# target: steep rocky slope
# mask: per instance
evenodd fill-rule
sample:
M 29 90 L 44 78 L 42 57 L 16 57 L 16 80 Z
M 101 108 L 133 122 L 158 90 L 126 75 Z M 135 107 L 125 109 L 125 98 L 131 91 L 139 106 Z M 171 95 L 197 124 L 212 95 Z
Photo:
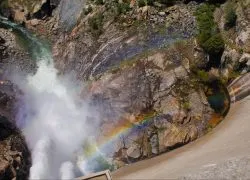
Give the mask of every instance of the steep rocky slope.
M 15 70 L 17 71 L 30 72 L 35 69 L 35 65 L 36 66 L 34 61 L 31 61 L 31 59 L 28 52 L 22 47 L 20 47 L 20 43 L 22 40 L 16 38 L 14 33 L 8 30 L 1 28 L 1 24 L 0 27 L 1 47 L 1 54 L 0 52 L 1 57 L 0 61 L 1 65 L 1 73 L 8 73 L 3 71 L 10 69 L 9 67 L 17 69 Z
M 8 119 L 5 118 L 7 117 L 0 116 L 1 120 L 0 127 L 1 134 L 0 132 L 0 179 L 27 179 L 29 174 L 29 170 L 31 163 L 29 151 L 24 139 L 19 130 L 16 129 L 13 124 L 10 123 Z M 2 94 L 0 98 L 3 98 Z M 1 104 L 3 103 L 1 99 Z
M 102 135 L 99 140 L 104 141 L 109 138 L 110 132 L 120 128 L 122 123 L 124 128 L 128 127 L 128 132 L 122 134 L 121 138 L 119 138 L 109 147 L 108 152 L 114 157 L 114 164 L 118 167 L 125 163 L 130 163 L 140 159 L 151 157 L 183 145 L 196 139 L 207 131 L 213 112 L 208 103 L 204 91 L 204 87 L 199 79 L 195 78 L 189 70 L 189 65 L 188 56 L 193 44 L 190 42 L 183 48 L 179 49 L 177 44 L 167 51 L 164 49 L 151 52 L 145 57 L 135 58 L 136 61 L 113 70 L 102 75 L 98 80 L 91 84 L 90 90 L 93 97 L 93 102 L 97 104 L 103 120 L 100 130 Z M 183 54 L 177 62 L 170 58 L 173 53 L 179 54 L 181 49 Z M 187 53 L 186 55 L 183 50 Z
M 14 121 L 15 109 L 15 103 L 17 100 L 14 94 L 16 93 L 14 88 L 10 82 L 1 80 L 0 91 L 0 179 L 27 179 L 29 174 L 29 169 L 31 164 L 30 155 L 29 151 L 24 138 L 21 133 L 17 128 Z
M 228 115 L 223 122 L 214 129 L 214 131 L 201 138 L 195 142 L 166 154 L 125 167 L 120 169 L 112 174 L 113 179 L 143 179 L 147 176 L 147 179 L 205 179 L 248 179 L 250 166 L 249 161 L 250 138 L 249 129 L 249 116 L 248 116 L 250 108 L 249 103 L 249 96 L 242 101 L 233 104 Z
M 81 96 L 91 96 L 92 101 L 99 109 L 102 120 L 98 140 L 100 144 L 110 138 L 110 133 L 120 128 L 128 129 L 109 146 L 106 156 L 111 158 L 111 162 L 116 168 L 141 159 L 151 157 L 178 147 L 197 139 L 219 123 L 221 119 L 215 116 L 215 110 L 211 108 L 207 96 L 214 94 L 210 84 L 226 84 L 240 74 L 249 71 L 249 14 L 247 10 L 249 6 L 249 0 L 232 2 L 237 18 L 234 27 L 225 28 L 225 19 L 229 2 L 216 6 L 204 4 L 199 1 L 188 1 L 166 4 L 153 1 L 149 5 L 143 1 L 128 0 L 118 1 L 114 0 L 106 1 L 75 0 L 71 1 L 64 0 L 54 1 L 31 1 L 6 0 L 1 5 L 2 14 L 22 24 L 32 31 L 51 40 L 54 58 L 54 63 L 60 74 L 70 73 L 75 75 L 77 79 L 87 84 L 88 90 L 84 89 Z M 222 57 L 218 56 L 218 66 L 208 66 L 212 60 L 211 56 L 201 44 L 197 35 L 200 30 L 199 18 L 196 11 L 204 5 L 212 14 L 212 20 L 216 25 L 211 30 L 220 33 L 223 41 L 222 45 L 224 50 Z M 0 53 L 4 66 L 15 63 L 26 72 L 35 69 L 35 63 L 31 61 L 24 61 L 30 58 L 16 45 L 14 35 L 6 30 L 0 29 L 1 45 Z M 207 48 L 212 50 L 216 44 Z M 227 106 L 229 102 L 227 101 L 222 105 Z
M 249 72 L 250 58 L 250 28 L 249 24 L 250 18 L 249 10 L 250 6 L 250 1 L 244 0 L 245 1 L 233 2 L 234 3 L 227 2 L 221 9 L 217 9 L 215 13 L 216 20 L 222 33 L 226 43 L 225 50 L 221 59 L 222 69 L 222 73 L 225 78 L 229 78 L 235 75 L 234 71 L 235 72 L 239 74 L 243 74 Z M 227 14 L 228 8 L 233 8 L 237 16 L 236 24 L 234 28 L 229 29 L 225 29 L 225 17 Z
M 155 4 L 151 6 L 140 6 L 134 1 L 129 2 L 129 9 L 126 5 L 126 1 L 115 3 L 104 2 L 102 5 L 87 1 L 82 13 L 76 12 L 75 17 L 79 18 L 74 27 L 63 33 L 58 25 L 59 40 L 55 41 L 53 49 L 55 57 L 55 66 L 63 73 L 74 72 L 79 79 L 90 80 L 90 90 L 94 95 L 94 103 L 99 104 L 103 120 L 101 131 L 103 136 L 100 140 L 107 138 L 109 132 L 123 124 L 134 127 L 114 144 L 112 152 L 114 163 L 117 167 L 164 152 L 185 144 L 197 138 L 206 132 L 211 126 L 215 126 L 220 121 L 213 117 L 213 111 L 210 107 L 205 96 L 207 92 L 204 82 L 218 79 L 225 84 L 239 74 L 249 71 L 245 68 L 237 69 L 239 62 L 247 63 L 242 57 L 246 58 L 249 49 L 248 44 L 249 38 L 247 34 L 248 14 L 243 10 L 250 6 L 248 1 L 234 3 L 232 8 L 236 8 L 237 20 L 235 27 L 226 30 L 223 22 L 225 18 L 227 3 L 217 7 L 214 12 L 214 20 L 219 28 L 225 43 L 225 51 L 219 64 L 223 67 L 231 66 L 231 70 L 216 67 L 208 68 L 207 63 L 212 60 L 199 46 L 194 38 L 196 37 L 198 28 L 195 13 L 199 7 L 203 5 L 192 1 L 188 4 L 178 4 L 170 7 L 160 4 Z M 230 46 L 229 33 L 234 32 L 233 41 L 237 50 L 242 54 L 235 64 L 225 63 L 224 59 Z M 229 72 L 226 76 L 222 76 L 225 71 Z M 243 36 L 245 40 L 238 40 Z
M 192 5 L 188 6 L 182 5 L 184 6 L 174 6 L 169 9 L 166 9 L 167 12 L 163 11 L 159 14 L 158 10 L 152 7 L 140 8 L 134 11 L 119 15 L 111 14 L 110 10 L 106 10 L 105 8 L 96 7 L 96 10 L 84 17 L 78 25 L 69 33 L 63 33 L 55 44 L 54 48 L 55 62 L 56 67 L 62 71 L 60 72 L 68 72 L 72 71 L 76 72 L 78 78 L 83 79 L 89 79 L 108 70 L 114 66 L 118 66 L 121 62 L 132 58 L 136 55 L 146 53 L 147 50 L 163 47 L 180 40 L 191 38 L 195 33 L 195 21 L 192 15 L 194 8 Z M 183 21 L 179 22 L 181 18 Z
M 5 70 L 11 69 L 8 67 L 16 67 L 15 69 L 18 71 L 23 70 L 30 73 L 32 68 L 34 71 L 34 65 L 25 51 L 17 43 L 15 36 L 9 31 L 0 28 L 0 58 L 1 62 L 0 75 L 0 179 L 27 179 L 29 174 L 29 170 L 31 163 L 30 154 L 24 138 L 21 133 L 17 128 L 15 123 L 16 109 L 16 102 L 18 102 L 17 98 L 19 93 L 18 89 L 9 81 L 7 80 L 6 76 L 9 72 Z
M 74 28 L 70 31 L 61 31 L 58 25 L 59 37 L 53 47 L 55 66 L 64 74 L 73 72 L 79 80 L 88 80 L 93 103 L 98 106 L 102 119 L 100 135 L 98 140 L 100 144 L 110 138 L 110 132 L 123 128 L 129 129 L 124 133 L 109 146 L 105 156 L 112 158 L 112 163 L 116 168 L 135 161 L 157 155 L 188 143 L 196 139 L 209 130 L 214 112 L 210 107 L 205 94 L 206 89 L 201 78 L 195 75 L 195 67 L 201 68 L 206 66 L 207 61 L 205 53 L 199 47 L 195 39 L 197 28 L 194 13 L 198 5 L 197 3 L 181 4 L 169 7 L 162 5 L 161 7 L 149 6 L 139 7 L 130 3 L 130 8 L 119 13 L 111 11 L 116 7 L 125 6 L 126 2 L 118 3 L 105 3 L 105 5 L 97 5 L 87 1 L 83 14 L 76 17 L 81 17 Z M 90 6 L 94 8 L 89 12 L 85 12 Z

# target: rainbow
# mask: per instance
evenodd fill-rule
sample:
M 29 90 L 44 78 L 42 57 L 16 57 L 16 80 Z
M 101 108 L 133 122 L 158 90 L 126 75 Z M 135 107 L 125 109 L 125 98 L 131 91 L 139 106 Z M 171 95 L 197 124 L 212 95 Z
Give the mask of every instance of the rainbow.
M 103 151 L 104 151 L 110 147 L 111 147 L 114 142 L 121 137 L 131 133 L 137 132 L 144 129 L 153 123 L 152 119 L 156 116 L 156 113 L 154 112 L 143 116 L 139 116 L 135 118 L 136 120 L 132 122 L 127 119 L 121 120 L 120 120 L 118 125 L 117 126 L 113 128 L 106 134 L 104 134 L 104 136 L 95 146 L 95 148 L 91 148 L 89 152 L 85 155 L 84 159 L 88 161 L 89 160 L 91 160 L 98 156 Z

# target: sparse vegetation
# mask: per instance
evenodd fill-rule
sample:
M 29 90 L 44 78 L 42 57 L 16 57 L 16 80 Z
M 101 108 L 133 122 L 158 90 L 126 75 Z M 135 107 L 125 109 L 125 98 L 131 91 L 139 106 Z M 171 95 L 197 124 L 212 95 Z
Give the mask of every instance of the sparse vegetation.
M 104 3 L 104 1 L 102 0 L 95 0 L 95 4 L 99 5 L 103 5 Z
M 168 5 L 172 5 L 176 2 L 178 1 L 176 0 L 138 0 L 138 6 L 140 7 L 147 6 L 145 5 L 153 6 L 154 4 L 154 2 L 158 2 L 162 4 Z
M 209 66 L 218 66 L 220 63 L 220 58 L 222 53 L 224 49 L 224 42 L 216 24 L 214 21 L 214 17 L 213 15 L 215 8 L 215 6 L 211 4 L 204 4 L 198 8 L 195 14 L 197 19 L 198 25 L 198 34 L 197 38 L 200 45 L 210 56 L 210 59 Z
M 182 105 L 184 109 L 189 110 L 190 108 L 191 107 L 189 102 L 187 101 L 182 104 Z
M 220 4 L 225 2 L 227 0 L 208 0 L 209 3 L 214 4 Z
M 21 5 L 22 7 L 26 7 L 29 12 L 33 12 L 33 10 L 37 7 L 34 5 L 41 3 L 41 0 L 1 0 L 0 3 L 0 10 L 6 10 L 3 8 L 14 7 L 18 5 Z
M 216 25 L 214 22 L 213 17 L 213 13 L 215 9 L 215 6 L 207 4 L 204 4 L 198 8 L 195 14 L 196 16 L 197 21 L 198 25 L 198 40 L 201 46 L 214 34 L 215 34 L 217 30 L 216 29 Z
M 93 11 L 93 10 L 92 6 L 89 6 L 83 10 L 84 14 L 87 15 Z
M 146 1 L 147 5 L 148 5 L 152 6 L 154 1 L 155 0 L 148 0 Z
M 219 32 L 218 34 L 216 34 L 212 36 L 205 42 L 204 41 L 203 47 L 206 51 L 208 54 L 212 55 L 216 55 L 221 53 L 222 51 L 223 53 L 224 47 L 224 41 L 221 36 Z
M 138 0 L 138 6 L 140 7 L 147 6 L 145 5 L 153 6 L 154 0 Z
M 202 81 L 204 82 L 208 82 L 209 80 L 209 76 L 208 72 L 207 72 L 203 70 L 198 70 L 197 73 L 198 78 Z
M 4 1 L 0 2 L 0 14 L 2 14 L 4 10 L 6 10 L 9 6 L 8 5 L 8 1 L 6 0 L 2 0 Z
M 178 1 L 176 0 L 158 0 L 160 3 L 168 5 L 172 5 L 176 2 Z
M 129 3 L 119 3 L 117 4 L 117 8 L 118 16 L 120 14 L 124 14 L 130 10 L 130 8 Z
M 88 20 L 88 23 L 90 27 L 90 30 L 94 36 L 98 36 L 102 33 L 103 29 L 103 21 L 104 17 L 103 14 L 99 13 L 97 14 Z
M 145 6 L 146 5 L 146 1 L 144 0 L 138 0 L 138 6 L 141 7 Z
M 8 7 L 8 1 L 6 0 L 2 0 L 4 1 L 0 2 L 0 8 L 3 9 Z
M 235 26 L 236 24 L 237 16 L 235 11 L 235 7 L 233 2 L 230 2 L 226 5 L 225 10 L 225 27 L 223 27 L 227 30 Z

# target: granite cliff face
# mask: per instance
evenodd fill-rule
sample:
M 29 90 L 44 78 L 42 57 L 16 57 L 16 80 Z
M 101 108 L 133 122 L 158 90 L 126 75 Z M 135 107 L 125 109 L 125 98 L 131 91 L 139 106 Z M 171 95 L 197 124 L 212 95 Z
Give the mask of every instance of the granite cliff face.
M 211 86 L 214 82 L 225 85 L 240 74 L 249 71 L 249 14 L 247 10 L 249 6 L 249 0 L 241 1 L 233 4 L 237 19 L 234 27 L 225 28 L 227 12 L 230 1 L 213 8 L 213 21 L 218 25 L 218 29 L 225 43 L 225 49 L 221 58 L 219 56 L 219 67 L 207 67 L 212 58 L 201 45 L 197 36 L 199 29 L 199 19 L 195 14 L 198 8 L 202 7 L 204 3 L 200 1 L 188 1 L 166 4 L 155 1 L 150 4 L 140 4 L 141 1 L 128 0 L 118 1 L 113 0 L 107 1 L 91 1 L 75 0 L 71 2 L 66 0 L 52 1 L 31 1 L 6 0 L 1 5 L 1 13 L 19 23 L 23 24 L 26 28 L 51 41 L 54 59 L 54 63 L 60 74 L 73 73 L 77 79 L 88 84 L 88 88 L 83 90 L 82 96 L 90 96 L 91 102 L 98 107 L 102 120 L 98 141 L 105 141 L 110 133 L 121 126 L 128 129 L 122 136 L 114 141 L 105 155 L 111 158 L 111 163 L 117 168 L 129 163 L 160 154 L 186 144 L 200 137 L 220 122 L 221 118 L 217 118 L 218 112 L 212 108 L 208 97 L 213 95 L 214 90 Z M 29 54 L 17 45 L 15 37 L 9 30 L 0 29 L 0 54 L 4 72 L 10 64 L 14 64 L 26 72 L 33 72 L 36 68 L 35 62 L 29 60 Z M 229 102 L 225 101 L 223 105 L 227 106 Z M 13 146 L 6 146 L 7 149 Z
M 132 9 L 118 15 L 113 13 L 109 8 L 119 5 L 114 2 L 103 5 L 94 5 L 86 1 L 85 12 L 91 5 L 92 11 L 82 14 L 75 27 L 70 32 L 60 31 L 60 25 L 58 29 L 60 38 L 56 40 L 53 48 L 55 65 L 63 74 L 74 73 L 79 80 L 89 80 L 89 90 L 91 94 L 93 103 L 98 106 L 102 119 L 100 137 L 98 141 L 102 142 L 109 138 L 109 133 L 120 128 L 121 124 L 125 126 L 132 127 L 111 145 L 105 155 L 111 158 L 115 168 L 119 168 L 125 164 L 151 157 L 178 147 L 196 139 L 208 131 L 212 117 L 214 112 L 207 101 L 203 84 L 199 77 L 195 77 L 192 66 L 204 67 L 207 61 L 204 52 L 197 45 L 195 38 L 197 27 L 194 14 L 197 4 L 193 2 L 187 5 L 181 4 L 169 7 L 163 6 L 158 8 L 153 6 L 136 7 L 131 4 Z
M 117 140 L 109 150 L 108 153 L 113 152 L 114 163 L 117 168 L 125 163 L 130 163 L 145 158 L 151 157 L 183 145 L 196 139 L 207 131 L 208 125 L 214 111 L 210 107 L 204 93 L 204 88 L 199 79 L 193 77 L 189 69 L 189 65 L 188 56 L 193 44 L 190 42 L 184 48 L 188 54 L 183 53 L 183 56 L 177 62 L 170 58 L 173 52 L 179 54 L 178 45 L 175 45 L 167 51 L 164 49 L 151 52 L 145 57 L 138 57 L 135 62 L 123 66 L 106 73 L 91 85 L 90 90 L 93 97 L 93 101 L 97 104 L 103 119 L 100 129 L 103 136 L 99 140 L 106 139 L 112 129 L 116 129 L 120 127 L 121 123 L 133 128 L 123 134 L 121 138 Z
M 231 4 L 228 3 L 224 5 L 224 7 L 216 12 L 217 20 L 220 25 L 221 31 L 222 31 L 227 42 L 226 44 L 226 48 L 221 59 L 222 67 L 222 73 L 226 78 L 230 78 L 231 74 L 233 74 L 232 71 L 235 71 L 240 74 L 245 74 L 243 73 L 249 72 L 250 56 L 250 28 L 249 23 L 250 19 L 250 15 L 248 10 L 250 6 L 250 1 L 245 1 L 237 2 L 235 5 L 235 9 L 237 16 L 236 27 L 232 29 L 228 30 L 224 29 L 225 24 L 225 20 L 224 18 L 226 14 L 225 12 L 227 7 Z
M 138 7 L 136 1 L 129 2 L 129 10 L 123 9 L 117 14 L 108 11 L 117 5 L 105 1 L 104 5 L 96 5 L 87 1 L 81 15 L 75 14 L 79 18 L 72 31 L 62 32 L 58 27 L 59 39 L 55 41 L 53 48 L 56 67 L 63 73 L 74 72 L 79 79 L 90 80 L 90 89 L 95 103 L 100 104 L 100 109 L 103 116 L 103 124 L 101 128 L 105 140 L 105 134 L 119 126 L 119 121 L 132 124 L 135 128 L 118 140 L 112 149 L 114 163 L 117 167 L 173 149 L 196 139 L 220 121 L 211 108 L 206 97 L 209 93 L 203 81 L 218 79 L 225 84 L 240 74 L 248 71 L 247 66 L 243 65 L 238 70 L 239 64 L 247 64 L 248 42 L 249 41 L 247 24 L 249 24 L 248 14 L 245 10 L 249 5 L 248 1 L 241 2 L 231 5 L 229 1 L 214 10 L 214 21 L 218 26 L 225 42 L 225 50 L 221 58 L 222 70 L 215 67 L 207 69 L 208 63 L 211 59 L 199 45 L 195 38 L 198 30 L 197 19 L 194 12 L 203 5 L 192 1 L 187 4 L 179 4 L 168 7 L 164 5 L 155 3 L 154 6 L 146 6 Z M 235 27 L 229 29 L 225 28 L 228 6 L 232 6 L 237 16 Z M 234 47 L 241 54 L 234 64 L 230 61 L 225 61 L 229 47 Z M 126 1 L 118 3 L 118 11 L 120 6 L 125 5 Z M 146 124 L 140 123 L 142 119 L 147 120 Z M 237 56 L 228 54 L 228 59 Z M 231 41 L 226 37 L 235 37 Z M 229 36 L 231 32 L 235 36 Z
M 144 54 L 149 50 L 166 46 L 180 40 L 184 40 L 192 37 L 195 33 L 195 20 L 192 14 L 194 10 L 195 6 L 186 6 L 184 5 L 179 7 L 175 6 L 171 7 L 171 9 L 167 9 L 160 15 L 157 9 L 152 7 L 140 8 L 130 12 L 127 14 L 122 14 L 117 17 L 108 10 L 104 8 L 94 7 L 97 9 L 81 19 L 78 25 L 69 33 L 63 33 L 55 44 L 53 49 L 54 53 L 56 67 L 63 72 L 75 71 L 79 79 L 88 79 L 104 72 L 115 66 L 119 66 L 121 62 L 130 59 L 139 54 Z M 181 18 L 184 22 L 179 22 Z M 114 18 L 121 18 L 117 20 Z
M 14 88 L 11 82 L 1 80 L 0 95 L 0 179 L 27 179 L 29 174 L 29 170 L 31 163 L 30 154 L 24 138 L 21 133 L 17 128 L 14 121 L 15 108 L 15 104 L 17 100 L 14 94 L 16 93 Z
M 21 47 L 22 46 L 17 42 L 22 40 L 17 38 L 14 33 L 2 28 L 0 28 L 1 45 L 1 50 L 0 54 L 1 58 L 0 62 L 2 66 L 1 67 L 1 73 L 8 73 L 4 71 L 10 68 L 9 67 L 15 68 L 17 71 L 30 72 L 35 69 L 36 65 L 31 59 L 28 52 L 27 52 L 25 48 Z
M 14 20 L 19 23 L 27 23 L 30 19 L 34 19 L 35 18 L 40 19 L 45 18 L 52 15 L 52 12 L 55 7 L 59 4 L 59 0 L 3 0 L 0 5 L 0 10 L 3 15 Z
M 17 87 L 10 82 L 6 76 L 9 74 L 8 69 L 13 68 L 17 71 L 23 71 L 28 73 L 34 71 L 35 64 L 31 61 L 27 53 L 23 48 L 18 45 L 15 35 L 11 32 L 5 29 L 0 28 L 0 58 L 1 62 L 0 75 L 0 179 L 27 179 L 29 174 L 29 169 L 31 165 L 31 159 L 29 150 L 26 144 L 25 139 L 20 131 L 16 126 L 15 120 L 16 114 L 16 107 L 20 93 Z
M 31 165 L 31 163 L 30 154 L 27 146 L 26 145 L 24 137 L 22 136 L 20 131 L 11 123 L 8 121 L 10 120 L 3 116 L 0 116 L 1 120 L 0 127 L 1 132 L 0 135 L 0 153 L 0 178 L 3 179 L 27 179 L 29 174 L 29 169 Z M 3 98 L 2 94 L 0 98 Z M 1 104 L 3 103 L 1 100 Z

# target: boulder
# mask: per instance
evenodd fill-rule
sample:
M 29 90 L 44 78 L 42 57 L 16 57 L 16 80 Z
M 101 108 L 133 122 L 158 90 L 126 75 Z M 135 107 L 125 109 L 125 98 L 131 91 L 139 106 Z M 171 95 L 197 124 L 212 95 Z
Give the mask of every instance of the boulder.
M 26 16 L 25 18 L 26 15 L 24 11 L 15 11 L 14 16 L 14 18 L 16 22 L 21 24 L 25 22 L 26 20 Z
M 240 54 L 234 49 L 231 49 L 230 48 L 226 49 L 223 53 L 223 54 L 221 58 L 221 62 L 223 65 L 223 67 L 228 67 L 229 65 L 234 66 L 236 62 L 238 62 L 240 58 Z
M 7 96 L 5 101 L 3 101 L 3 95 L 7 95 L 5 93 L 6 88 L 3 88 L 4 84 L 2 82 L 0 85 L 0 179 L 14 179 L 12 178 L 21 179 L 27 179 L 29 175 L 29 169 L 31 165 L 30 153 L 27 146 L 25 141 L 20 131 L 16 128 L 12 118 L 13 118 L 12 109 L 13 111 L 15 97 L 11 97 Z M 8 118 L 2 115 L 8 115 Z M 9 91 L 8 94 L 12 94 Z
M 34 1 L 26 0 L 5 0 L 5 2 L 6 6 L 0 7 L 0 11 L 5 17 L 10 18 L 11 18 L 18 23 L 26 23 L 31 19 L 35 18 L 36 19 L 43 19 L 52 16 L 52 11 L 57 7 L 60 2 L 60 0 L 32 0 Z
M 153 154 L 157 155 L 159 152 L 159 146 L 158 135 L 157 134 L 153 134 L 150 139 L 151 150 L 152 154 Z
M 37 19 L 34 19 L 30 20 L 31 27 L 32 26 L 37 26 L 39 24 L 39 20 Z
M 246 53 L 244 53 L 241 57 L 239 61 L 240 62 L 245 62 L 247 66 L 250 66 L 250 54 Z
M 189 99 L 189 107 L 191 115 L 191 116 L 195 117 L 199 117 L 203 114 L 203 110 L 204 106 L 201 96 L 199 93 L 200 92 L 192 92 L 194 93 L 190 93 L 188 97 Z
M 165 16 L 166 13 L 162 11 L 161 10 L 158 14 L 161 16 Z
M 166 129 L 166 130 L 159 132 L 158 137 L 159 135 L 159 138 L 160 152 L 164 152 L 166 150 L 170 150 L 178 147 L 188 143 L 189 142 L 197 138 L 198 134 L 197 128 L 193 126 L 187 127 L 179 127 L 175 125 L 171 124 L 169 124 L 169 125 Z
M 132 145 L 134 146 L 130 146 L 127 150 L 127 154 L 129 158 L 130 157 L 134 159 L 137 159 L 141 156 L 140 147 L 136 145 Z

